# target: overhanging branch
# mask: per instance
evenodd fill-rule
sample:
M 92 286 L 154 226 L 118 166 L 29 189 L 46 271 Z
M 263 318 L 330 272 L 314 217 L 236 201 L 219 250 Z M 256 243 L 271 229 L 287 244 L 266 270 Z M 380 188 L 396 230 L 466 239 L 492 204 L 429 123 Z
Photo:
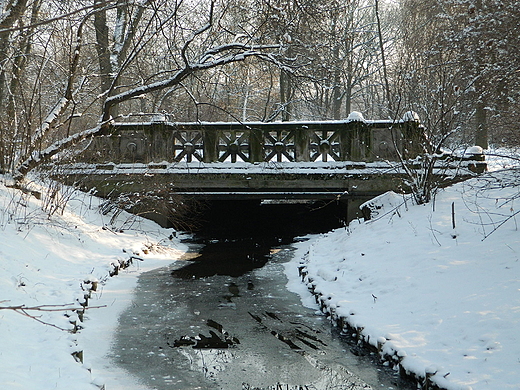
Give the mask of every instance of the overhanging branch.
M 0 310 L 10 310 L 16 313 L 34 320 L 44 325 L 50 326 L 63 331 L 68 331 L 70 330 L 58 326 L 49 322 L 41 320 L 38 316 L 31 314 L 31 312 L 56 312 L 79 311 L 83 311 L 88 309 L 97 308 L 102 308 L 107 306 L 84 307 L 82 306 L 79 307 L 75 304 L 65 304 L 61 305 L 50 305 L 28 306 L 24 305 L 4 306 L 0 306 Z
M 160 90 L 170 88 L 176 85 L 180 85 L 186 78 L 196 72 L 213 68 L 236 62 L 240 62 L 252 57 L 256 57 L 274 63 L 278 63 L 274 56 L 268 53 L 264 52 L 264 50 L 279 48 L 279 45 L 260 45 L 254 46 L 236 43 L 219 46 L 208 50 L 200 57 L 201 60 L 195 63 L 187 63 L 184 68 L 177 71 L 172 77 L 125 91 L 107 98 L 104 105 L 104 120 L 108 122 L 110 119 L 110 112 L 111 108 L 120 103 Z
M 22 179 L 28 172 L 43 163 L 50 160 L 54 156 L 60 152 L 90 136 L 93 136 L 99 133 L 102 129 L 102 124 L 101 124 L 93 128 L 80 132 L 58 141 L 42 151 L 36 151 L 32 153 L 30 157 L 26 158 L 15 170 L 12 177 L 17 181 Z

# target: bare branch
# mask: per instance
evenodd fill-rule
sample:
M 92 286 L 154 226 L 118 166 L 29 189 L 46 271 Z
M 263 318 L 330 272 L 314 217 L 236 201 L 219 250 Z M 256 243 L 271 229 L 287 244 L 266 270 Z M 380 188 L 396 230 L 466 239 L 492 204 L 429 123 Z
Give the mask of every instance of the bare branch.
M 202 64 L 207 62 L 209 60 L 213 61 L 216 55 L 220 55 L 228 51 L 235 50 L 242 52 L 251 51 L 259 51 L 267 49 L 276 49 L 281 46 L 277 44 L 269 45 L 250 45 L 234 42 L 232 43 L 226 44 L 207 50 L 199 59 L 198 63 Z
M 32 153 L 36 146 L 50 130 L 56 126 L 56 123 L 62 114 L 66 111 L 73 99 L 73 88 L 80 59 L 80 54 L 83 41 L 83 28 L 86 22 L 97 10 L 92 10 L 89 14 L 85 16 L 79 25 L 76 34 L 76 42 L 69 67 L 67 85 L 63 96 L 54 107 L 44 120 L 40 126 L 35 132 L 31 138 L 29 153 Z M 24 171 L 23 165 L 33 157 L 22 156 L 23 163 L 16 168 L 16 173 L 20 173 Z M 42 154 L 42 152 L 38 152 L 38 154 Z M 20 178 L 23 176 L 15 176 Z
M 179 84 L 189 76 L 198 71 L 204 70 L 232 63 L 243 61 L 250 57 L 257 57 L 272 62 L 276 62 L 275 58 L 261 50 L 268 49 L 278 48 L 278 45 L 268 45 L 250 46 L 243 44 L 235 43 L 230 45 L 225 45 L 211 49 L 202 56 L 207 60 L 209 56 L 208 52 L 215 54 L 224 54 L 223 56 L 210 62 L 207 61 L 193 64 L 188 63 L 184 68 L 179 70 L 170 78 L 145 85 L 108 97 L 105 102 L 104 109 L 104 118 L 106 121 L 110 120 L 109 113 L 111 108 L 120 103 L 152 92 L 172 87 Z M 229 51 L 231 46 L 234 50 L 243 50 L 236 53 L 225 54 L 225 52 Z
M 34 320 L 44 325 L 50 326 L 63 331 L 68 331 L 71 329 L 66 329 L 58 326 L 54 324 L 41 320 L 38 316 L 28 313 L 31 312 L 55 312 L 78 311 L 83 311 L 87 309 L 101 308 L 106 307 L 106 305 L 100 306 L 95 306 L 87 307 L 79 306 L 79 307 L 75 304 L 65 304 L 61 305 L 50 305 L 28 306 L 23 305 L 7 306 L 0 306 L 0 310 L 11 310 L 18 314 L 19 314 Z M 7 301 L 0 301 L 3 303 Z
M 106 305 L 98 306 L 88 306 L 90 307 L 77 306 L 77 304 L 71 303 L 70 304 L 52 305 L 48 305 L 28 306 L 24 305 L 4 306 L 0 306 L 0 310 L 18 310 L 31 311 L 50 312 L 71 311 L 89 309 L 106 307 Z M 2 301 L 3 303 L 8 301 Z
M 101 122 L 101 124 L 93 128 L 80 132 L 58 141 L 42 151 L 36 151 L 16 168 L 13 174 L 13 178 L 19 181 L 30 171 L 42 163 L 50 160 L 55 155 L 73 145 L 91 136 L 93 136 L 101 132 L 102 126 L 106 124 Z
M 190 66 L 189 65 L 189 60 L 186 53 L 189 47 L 196 37 L 200 35 L 212 27 L 213 21 L 214 6 L 215 2 L 214 0 L 211 1 L 208 23 L 199 29 L 192 33 L 192 34 L 186 41 L 183 46 L 181 50 L 181 57 L 182 57 L 186 67 Z
M 4 33 L 18 31 L 28 29 L 30 29 L 44 25 L 50 24 L 56 21 L 65 19 L 69 17 L 87 10 L 91 9 L 95 7 L 99 7 L 99 5 L 89 5 L 70 12 L 68 13 L 59 15 L 52 18 L 46 19 L 42 21 L 28 25 L 24 25 L 17 27 L 13 27 L 0 29 L 0 33 Z M 111 3 L 118 1 L 116 0 L 106 0 L 101 3 L 108 6 Z M 114 5 L 108 7 L 113 9 Z

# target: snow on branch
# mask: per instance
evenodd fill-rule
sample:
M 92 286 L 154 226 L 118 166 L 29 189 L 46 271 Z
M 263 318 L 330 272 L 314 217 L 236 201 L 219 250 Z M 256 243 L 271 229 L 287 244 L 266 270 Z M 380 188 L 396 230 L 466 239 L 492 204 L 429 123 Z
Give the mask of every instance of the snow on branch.
M 234 42 L 232 43 L 226 44 L 216 47 L 210 49 L 205 52 L 200 58 L 198 62 L 199 64 L 203 64 L 210 60 L 214 60 L 216 56 L 220 55 L 226 52 L 233 50 L 239 51 L 239 53 L 256 52 L 256 54 L 250 54 L 259 56 L 263 55 L 262 50 L 271 49 L 276 49 L 281 46 L 277 44 L 269 45 L 248 45 L 240 43 Z
M 31 138 L 29 153 L 33 154 L 29 157 L 25 155 L 21 157 L 22 163 L 17 165 L 14 174 L 17 180 L 22 178 L 28 171 L 37 165 L 34 155 L 33 150 L 38 150 L 38 145 L 45 136 L 57 123 L 61 115 L 63 115 L 74 98 L 73 86 L 76 80 L 76 75 L 80 60 L 81 49 L 83 42 L 83 27 L 94 10 L 83 18 L 76 31 L 76 40 L 74 49 L 68 72 L 67 85 L 62 97 L 58 101 L 45 118 L 40 126 L 35 131 Z M 41 155 L 45 152 L 38 151 L 35 155 Z
M 103 123 L 95 127 L 72 135 L 60 140 L 43 150 L 34 152 L 16 168 L 13 174 L 13 178 L 16 180 L 21 180 L 28 172 L 42 163 L 49 160 L 58 153 L 90 136 L 96 135 L 101 131 Z
M 170 78 L 152 83 L 128 90 L 112 96 L 108 97 L 105 101 L 105 105 L 104 110 L 105 112 L 109 111 L 111 107 L 117 104 L 134 98 L 145 94 L 173 86 L 178 84 L 194 71 L 191 68 L 187 67 L 178 71 Z
M 195 72 L 220 66 L 235 62 L 243 61 L 247 58 L 252 57 L 257 57 L 272 62 L 276 62 L 276 58 L 262 50 L 278 48 L 280 45 L 263 45 L 253 46 L 237 43 L 233 43 L 213 48 L 205 52 L 200 61 L 193 63 L 186 63 L 185 67 L 177 71 L 172 77 L 125 91 L 107 98 L 104 105 L 105 118 L 110 117 L 107 114 L 114 105 L 152 92 L 172 87 L 172 86 L 179 85 L 182 81 Z M 239 51 L 234 53 L 224 53 L 230 50 L 234 50 Z M 222 54 L 222 57 L 216 57 L 217 54 Z
M 36 145 L 43 137 L 53 125 L 59 117 L 67 108 L 70 101 L 67 97 L 62 97 L 54 107 L 43 121 L 39 128 L 35 131 L 31 138 L 31 146 Z

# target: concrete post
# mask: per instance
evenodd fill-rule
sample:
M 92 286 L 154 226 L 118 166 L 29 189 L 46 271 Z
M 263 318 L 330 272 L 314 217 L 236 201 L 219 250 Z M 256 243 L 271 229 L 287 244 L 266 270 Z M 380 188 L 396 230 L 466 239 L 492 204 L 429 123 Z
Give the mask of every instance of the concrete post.
M 214 128 L 203 127 L 203 161 L 208 163 L 213 162 L 218 162 L 218 149 L 219 131 Z
M 294 130 L 295 154 L 295 162 L 309 162 L 310 160 L 309 143 L 310 145 L 310 132 L 313 131 L 306 128 L 298 128 Z

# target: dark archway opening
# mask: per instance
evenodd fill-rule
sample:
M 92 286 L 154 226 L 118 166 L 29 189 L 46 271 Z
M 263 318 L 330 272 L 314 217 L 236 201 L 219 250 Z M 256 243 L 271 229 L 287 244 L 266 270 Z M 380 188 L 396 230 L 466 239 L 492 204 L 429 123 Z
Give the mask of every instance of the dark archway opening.
M 285 203 L 265 201 L 238 200 L 230 201 L 216 201 L 208 202 L 199 213 L 197 219 L 198 223 L 193 236 L 189 241 L 199 247 L 198 252 L 186 266 L 174 271 L 172 276 L 184 278 L 199 278 L 219 275 L 240 276 L 254 269 L 264 266 L 270 258 L 273 248 L 290 243 L 304 235 L 328 232 L 334 229 L 346 226 L 351 220 L 358 217 L 359 206 L 365 199 L 319 202 Z

